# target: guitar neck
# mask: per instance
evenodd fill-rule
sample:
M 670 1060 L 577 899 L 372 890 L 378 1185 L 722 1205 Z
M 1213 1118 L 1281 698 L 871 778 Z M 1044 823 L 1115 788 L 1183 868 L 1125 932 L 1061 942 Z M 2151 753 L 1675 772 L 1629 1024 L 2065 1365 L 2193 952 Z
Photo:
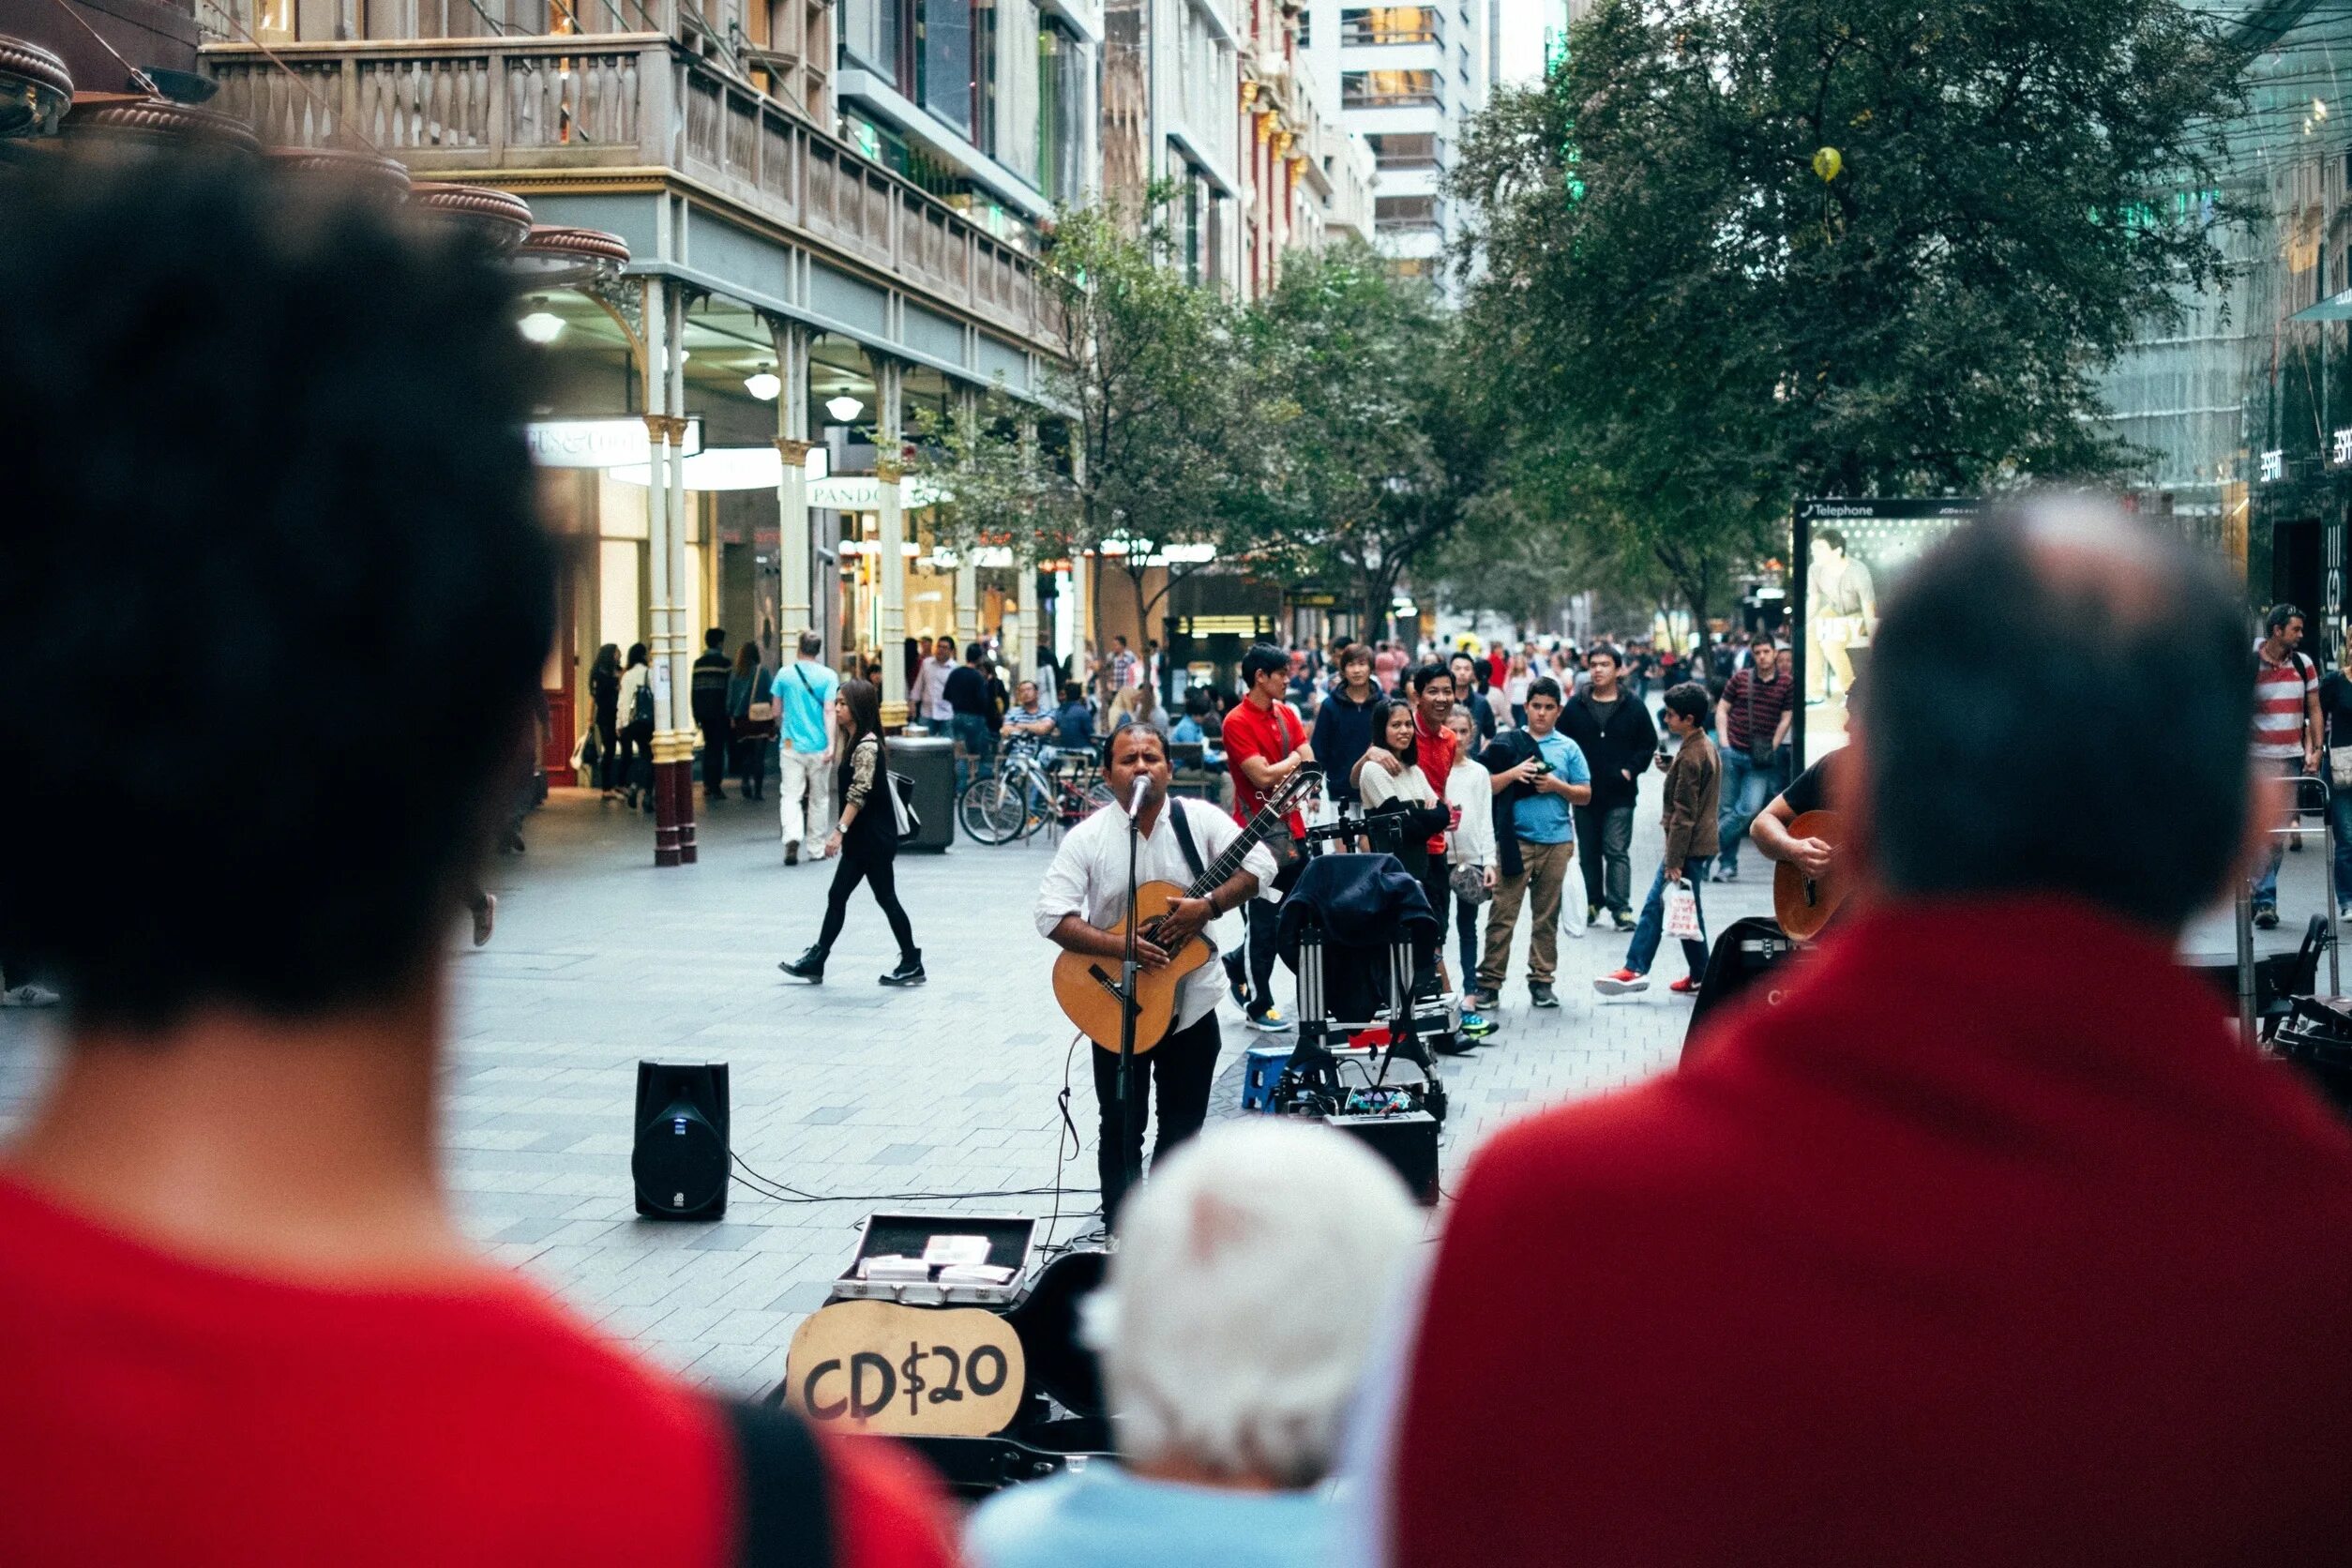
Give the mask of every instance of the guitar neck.
M 1288 813 L 1289 804 L 1287 795 L 1271 800 L 1252 818 L 1230 846 L 1212 862 L 1189 889 L 1188 896 L 1196 898 L 1204 897 L 1229 880 L 1240 870 L 1247 855 Z

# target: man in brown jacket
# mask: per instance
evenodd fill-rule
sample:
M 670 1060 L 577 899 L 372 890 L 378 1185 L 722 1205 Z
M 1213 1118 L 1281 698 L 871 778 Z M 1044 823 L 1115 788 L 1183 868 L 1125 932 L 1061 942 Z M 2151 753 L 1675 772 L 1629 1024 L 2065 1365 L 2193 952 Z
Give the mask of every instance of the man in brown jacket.
M 1696 904 L 1719 844 L 1716 820 L 1722 774 L 1715 747 L 1703 730 L 1710 696 L 1699 683 L 1682 683 L 1666 692 L 1664 716 L 1668 733 L 1681 743 L 1671 761 L 1662 756 L 1658 763 L 1666 772 L 1663 826 L 1666 838 L 1661 866 L 1633 935 L 1623 968 L 1593 982 L 1601 995 L 1617 995 L 1648 989 L 1648 974 L 1663 936 L 1665 900 L 1669 883 L 1688 891 Z M 1668 988 L 1678 995 L 1696 995 L 1708 955 L 1701 912 L 1701 936 L 1681 939 L 1689 973 Z

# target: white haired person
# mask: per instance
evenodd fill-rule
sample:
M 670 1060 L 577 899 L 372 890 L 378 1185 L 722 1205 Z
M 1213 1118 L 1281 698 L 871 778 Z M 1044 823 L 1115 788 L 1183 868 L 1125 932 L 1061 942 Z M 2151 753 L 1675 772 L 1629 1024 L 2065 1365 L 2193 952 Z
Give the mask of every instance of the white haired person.
M 1253 1119 L 1215 1126 L 1171 1155 L 1126 1202 L 1105 1288 L 1087 1303 L 1084 1334 L 1101 1356 L 1123 1458 L 1000 1493 L 972 1515 L 965 1546 L 973 1568 L 1139 1568 L 1188 1563 L 1240 1568 L 1323 1563 L 1332 1553 L 1335 1514 L 1322 1483 L 1334 1467 L 1343 1418 L 1371 1353 L 1364 1319 L 1393 1299 L 1424 1223 L 1399 1179 L 1361 1143 L 1319 1125 Z

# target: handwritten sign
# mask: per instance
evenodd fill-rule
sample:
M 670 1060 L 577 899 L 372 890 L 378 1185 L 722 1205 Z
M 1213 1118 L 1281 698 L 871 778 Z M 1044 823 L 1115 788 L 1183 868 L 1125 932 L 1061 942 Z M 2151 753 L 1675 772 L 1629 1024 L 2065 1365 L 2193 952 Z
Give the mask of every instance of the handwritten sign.
M 819 1425 L 886 1436 L 991 1436 L 1004 1429 L 1018 1413 L 1025 1385 L 1025 1359 L 1018 1337 L 1004 1318 L 974 1308 L 921 1308 L 877 1301 L 849 1301 L 828 1305 L 802 1322 L 787 1353 L 786 1395 L 788 1407 Z

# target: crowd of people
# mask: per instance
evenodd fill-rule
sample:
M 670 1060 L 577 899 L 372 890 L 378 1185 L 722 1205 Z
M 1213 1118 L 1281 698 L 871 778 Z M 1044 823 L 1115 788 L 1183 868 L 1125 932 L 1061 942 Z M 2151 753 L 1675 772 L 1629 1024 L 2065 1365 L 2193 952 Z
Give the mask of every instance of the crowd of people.
M 2312 745 L 2289 618 L 2268 627 L 2257 702 L 2236 584 L 2191 547 L 2094 504 L 2034 505 L 1968 526 L 1927 552 L 1885 599 L 1832 796 L 1852 818 L 1857 908 L 1770 1007 L 1735 1007 L 1704 1024 L 1708 1050 L 1664 1078 L 1505 1125 L 1474 1154 L 1434 1237 L 1381 1163 L 1325 1127 L 1245 1124 L 1195 1137 L 1124 1199 L 1120 1244 L 1085 1322 L 1118 1410 L 1121 1460 L 999 1496 L 958 1528 L 936 1482 L 891 1444 L 822 1436 L 783 1410 L 717 1399 L 639 1361 L 467 1243 L 440 1170 L 452 927 L 508 819 L 518 761 L 534 746 L 556 566 L 521 440 L 532 383 L 507 281 L 374 202 L 332 203 L 289 222 L 287 174 L 119 150 L 23 160 L 0 172 L 0 204 L 41 244 L 0 247 L 0 446 L 18 503 L 0 536 L 0 597 L 33 734 L 0 773 L 0 821 L 108 828 L 25 833 L 0 862 L 0 947 L 58 976 L 67 1000 L 55 1060 L 0 1153 L 0 1560 L 12 1563 L 834 1563 L 870 1568 L 1600 1563 L 2339 1563 L 2352 1540 L 2352 1133 L 2291 1069 L 2245 1049 L 2174 951 L 2185 925 L 2257 868 L 2279 806 L 2245 753 L 2249 732 Z M 1239 811 L 1313 759 L 1371 809 L 1402 809 L 1428 887 L 1564 897 L 1570 845 L 1654 754 L 1577 741 L 1576 700 L 1647 701 L 1588 648 L 1585 687 L 1532 671 L 1489 737 L 1449 663 L 1349 646 L 1330 673 L 1349 710 L 1322 758 L 1286 649 L 1253 650 L 1222 731 Z M 1726 751 L 1759 742 L 1770 700 L 1679 678 L 1663 687 L 1668 852 L 1651 891 L 1722 871 Z M 886 898 L 889 878 L 855 839 L 883 810 L 876 686 L 807 681 L 846 824 L 822 842 Z M 1113 730 L 1108 765 L 1145 785 L 1176 866 L 1239 831 L 1229 812 L 1167 807 L 1168 741 L 1141 722 Z M 131 689 L 173 770 L 131 769 L 86 738 Z M 355 632 L 402 678 L 354 704 L 318 650 Z M 1181 927 L 1246 904 L 1257 913 L 1282 873 L 1257 850 Z M 1082 948 L 1108 912 L 1078 865 L 1051 929 Z M 1752 820 L 1776 853 L 1797 782 Z M 2140 780 L 2082 810 L 2083 778 Z M 354 832 L 354 779 L 377 785 Z

